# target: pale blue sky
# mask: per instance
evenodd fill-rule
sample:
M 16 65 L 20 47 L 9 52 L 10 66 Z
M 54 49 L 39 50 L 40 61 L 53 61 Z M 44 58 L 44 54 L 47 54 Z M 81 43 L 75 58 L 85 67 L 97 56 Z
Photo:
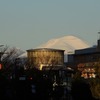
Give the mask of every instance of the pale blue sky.
M 98 33 L 100 30 L 100 0 L 0 0 L 0 44 L 8 45 L 11 46 L 15 46 L 20 48 L 24 50 L 31 49 L 29 48 L 34 48 L 44 43 L 53 38 L 57 38 L 62 37 L 68 35 L 74 35 L 85 40 L 90 44 L 92 45 L 96 44 L 96 42 L 98 38 Z

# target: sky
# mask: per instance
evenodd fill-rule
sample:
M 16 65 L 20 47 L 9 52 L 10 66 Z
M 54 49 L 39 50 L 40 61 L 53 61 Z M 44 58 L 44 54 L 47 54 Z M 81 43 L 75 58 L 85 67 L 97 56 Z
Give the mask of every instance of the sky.
M 17 47 L 22 49 L 23 50 L 27 50 L 33 48 L 35 48 L 42 44 L 46 43 L 47 41 L 52 39 L 61 37 L 69 35 L 73 35 L 78 37 L 84 40 L 91 45 L 95 45 L 99 36 L 98 32 L 100 31 L 100 0 L 0 0 L 0 44 Z

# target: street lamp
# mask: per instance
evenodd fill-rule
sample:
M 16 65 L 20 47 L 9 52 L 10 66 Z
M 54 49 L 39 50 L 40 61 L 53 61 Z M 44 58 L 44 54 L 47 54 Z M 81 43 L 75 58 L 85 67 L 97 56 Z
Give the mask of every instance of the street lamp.
M 3 52 L 0 51 L 0 71 L 2 68 L 2 64 L 1 59 Z M 0 47 L 4 46 L 5 45 L 0 45 Z
M 0 47 L 1 47 L 5 45 L 0 45 Z

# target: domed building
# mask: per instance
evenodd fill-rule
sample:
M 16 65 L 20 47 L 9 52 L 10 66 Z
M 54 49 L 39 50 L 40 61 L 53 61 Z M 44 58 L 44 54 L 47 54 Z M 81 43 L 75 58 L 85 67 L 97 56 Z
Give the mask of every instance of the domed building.
M 64 65 L 64 50 L 57 49 L 43 48 L 39 48 L 37 49 L 31 49 L 27 50 L 27 56 L 30 64 L 34 67 L 35 67 L 40 70 L 47 69 L 45 70 L 50 69 L 58 69 L 63 67 Z

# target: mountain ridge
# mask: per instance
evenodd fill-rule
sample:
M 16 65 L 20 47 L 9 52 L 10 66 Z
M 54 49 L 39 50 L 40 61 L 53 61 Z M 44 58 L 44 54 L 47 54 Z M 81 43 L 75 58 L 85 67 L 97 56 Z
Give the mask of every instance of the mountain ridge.
M 75 36 L 71 35 L 66 35 L 68 36 L 64 36 L 59 38 L 55 38 L 50 40 L 45 43 L 40 45 L 41 46 L 39 46 L 34 49 L 43 48 L 58 49 L 65 50 L 64 54 L 67 54 L 74 53 L 75 50 L 89 48 L 90 46 L 87 42 Z M 27 53 L 22 54 L 20 57 L 23 57 L 21 58 L 26 57 L 27 57 Z
M 81 39 L 77 37 L 70 35 L 71 36 L 66 36 L 59 38 L 52 39 L 41 45 L 36 48 L 50 48 L 57 49 L 61 49 L 65 50 L 65 53 L 76 50 L 77 49 L 82 49 L 90 47 L 88 44 L 89 43 L 87 43 Z

